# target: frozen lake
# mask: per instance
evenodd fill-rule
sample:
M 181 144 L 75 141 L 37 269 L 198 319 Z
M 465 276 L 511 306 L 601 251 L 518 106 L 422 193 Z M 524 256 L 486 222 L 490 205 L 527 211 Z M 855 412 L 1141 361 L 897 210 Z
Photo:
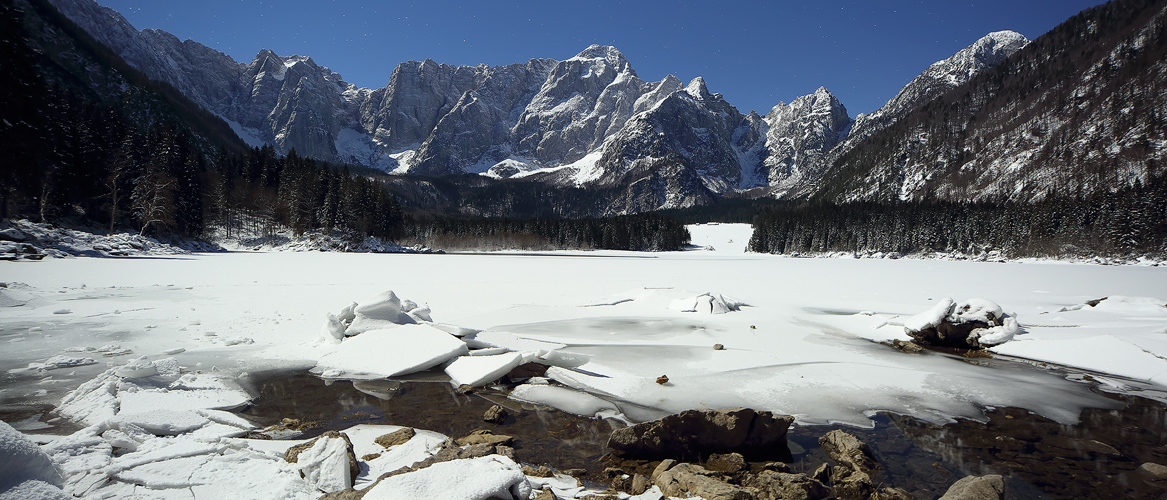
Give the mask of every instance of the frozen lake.
M 495 358 L 559 360 L 545 374 L 551 385 L 523 384 L 510 398 L 618 421 L 642 421 L 689 408 L 750 407 L 795 415 L 798 425 L 839 424 L 876 430 L 890 426 L 887 414 L 911 417 L 922 424 L 992 425 L 1001 407 L 1030 412 L 1055 425 L 1076 424 L 1086 409 L 1113 411 L 1125 405 L 1102 392 L 1135 393 L 1161 401 L 1167 374 L 1167 268 L 1034 262 L 994 263 L 929 260 L 800 259 L 744 252 L 750 227 L 741 225 L 692 226 L 694 245 L 711 249 L 658 253 L 600 251 L 439 255 L 239 252 L 170 258 L 66 259 L 1 264 L 0 317 L 0 411 L 18 430 L 50 432 L 61 422 L 41 422 L 65 394 L 107 369 L 143 355 L 152 361 L 173 357 L 184 371 L 233 375 L 309 369 L 339 379 L 379 379 L 434 365 L 433 376 L 469 346 Z M 995 358 L 969 358 L 939 353 L 907 354 L 880 342 L 908 339 L 902 322 L 946 299 L 988 298 L 1017 318 L 1025 332 L 994 348 Z M 396 326 L 330 343 L 324 320 L 355 302 L 365 304 L 386 290 L 414 302 L 445 330 L 467 336 L 447 350 L 453 336 L 425 325 Z M 462 373 L 468 376 L 490 372 L 469 355 Z

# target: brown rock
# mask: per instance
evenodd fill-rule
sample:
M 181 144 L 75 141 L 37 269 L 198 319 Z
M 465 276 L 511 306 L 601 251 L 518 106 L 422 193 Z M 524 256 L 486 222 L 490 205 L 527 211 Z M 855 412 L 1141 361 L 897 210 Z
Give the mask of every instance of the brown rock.
M 713 472 L 707 470 L 700 466 L 686 463 L 681 463 L 660 474 L 655 482 L 666 496 L 675 497 L 699 496 L 707 500 L 751 500 L 755 497 L 753 489 L 747 489 L 721 481 Z
M 785 449 L 785 438 L 793 417 L 745 408 L 718 410 L 690 410 L 613 431 L 606 445 L 627 458 L 652 460 L 670 458 L 699 458 L 712 453 L 724 453 L 737 452 L 747 457 L 773 455 L 780 449 Z
M 716 350 L 724 350 L 725 348 L 723 344 L 717 343 L 719 344 L 714 344 L 713 349 Z
M 374 460 L 380 457 L 382 455 L 379 453 L 374 453 L 370 454 L 367 454 L 361 457 L 361 460 L 365 461 L 369 461 Z
M 649 489 L 652 484 L 648 477 L 641 474 L 634 474 L 631 485 L 631 489 L 626 491 L 632 495 L 640 495 Z
M 416 434 L 415 428 L 403 428 L 396 431 L 377 437 L 373 442 L 383 447 L 387 448 L 405 443 L 412 439 Z
M 670 379 L 666 375 L 662 375 L 656 379 L 656 383 L 663 385 L 668 383 Z
M 968 476 L 959 480 L 950 487 L 940 500 L 1002 500 L 1004 496 L 1004 483 L 1001 475 L 987 475 L 985 476 Z
M 811 477 L 829 486 L 830 484 L 832 469 L 831 464 L 823 463 L 812 473 Z
M 894 488 L 886 487 L 877 491 L 870 496 L 868 500 L 914 500 L 914 497 L 906 490 L 899 488 Z
M 831 490 L 819 481 L 802 474 L 793 474 L 769 471 L 764 471 L 754 476 L 748 477 L 742 485 L 758 490 L 757 500 L 817 500 L 831 497 Z
M 562 472 L 565 474 L 577 478 L 586 475 L 587 471 L 584 469 L 575 468 L 571 469 L 567 469 Z
M 713 453 L 708 459 L 704 465 L 706 469 L 713 471 L 729 473 L 735 473 L 749 468 L 744 458 L 740 453 L 719 454 Z
M 485 413 L 483 417 L 483 421 L 490 423 L 501 424 L 505 421 L 509 414 L 505 408 L 497 404 L 490 407 Z
M 472 385 L 463 384 L 458 386 L 455 390 L 456 394 L 463 395 L 472 394 L 475 389 Z
M 520 379 L 524 379 L 532 377 L 541 377 L 545 376 L 548 366 L 535 363 L 526 363 L 513 368 L 507 375 L 507 377 L 513 380 Z
M 651 474 L 650 479 L 652 483 L 656 483 L 660 475 L 676 465 L 677 461 L 672 459 L 665 459 L 659 464 L 657 466 Z
M 1155 463 L 1148 462 L 1140 465 L 1136 470 L 1141 478 L 1150 485 L 1163 488 L 1167 488 L 1167 466 Z
M 536 467 L 526 466 L 522 466 L 522 471 L 525 476 L 548 478 L 554 476 L 553 470 L 544 465 Z
M 513 436 L 505 435 L 495 435 L 489 430 L 477 430 L 466 436 L 455 439 L 459 445 L 473 445 L 484 444 L 493 446 L 496 445 L 508 445 L 513 442 Z
M 548 489 L 545 489 L 533 498 L 533 500 L 558 500 L 556 496 Z
M 892 346 L 901 351 L 906 353 L 915 354 L 923 352 L 924 348 L 915 342 L 909 341 L 904 341 L 897 339 L 893 339 L 891 342 Z
M 819 438 L 819 444 L 833 459 L 841 465 L 849 465 L 866 473 L 880 468 L 869 447 L 853 435 L 841 430 L 833 430 Z

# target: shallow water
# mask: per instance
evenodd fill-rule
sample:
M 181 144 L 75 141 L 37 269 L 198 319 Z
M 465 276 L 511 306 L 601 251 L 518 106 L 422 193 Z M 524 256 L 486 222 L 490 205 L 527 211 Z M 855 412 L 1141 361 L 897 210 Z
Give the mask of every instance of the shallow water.
M 810 473 L 828 458 L 817 444 L 817 438 L 835 427 L 851 432 L 870 445 L 884 468 L 875 480 L 881 485 L 905 488 L 919 498 L 938 498 L 954 482 L 967 474 L 1001 474 L 1007 477 L 1007 499 L 1083 498 L 1161 498 L 1167 491 L 1148 486 L 1134 471 L 1143 462 L 1167 463 L 1167 406 L 1141 397 L 1106 395 L 1126 407 L 1118 410 L 1085 409 L 1078 424 L 1067 426 L 1016 408 L 989 409 L 985 423 L 964 420 L 941 426 L 906 417 L 883 414 L 874 417 L 874 429 L 832 426 L 796 426 L 789 434 L 792 470 Z M 506 399 L 504 387 L 460 396 L 440 375 L 421 380 L 356 382 L 323 380 L 305 373 L 273 374 L 254 381 L 260 396 L 244 414 L 261 425 L 275 424 L 284 416 L 321 422 L 315 433 L 366 423 L 402 425 L 437 431 L 457 438 L 479 428 L 516 437 L 516 458 L 525 464 L 548 465 L 560 470 L 586 469 L 585 479 L 601 481 L 607 435 L 618 423 L 580 417 L 548 408 L 523 405 Z M 501 425 L 482 422 L 482 414 L 495 403 L 505 405 L 513 416 Z

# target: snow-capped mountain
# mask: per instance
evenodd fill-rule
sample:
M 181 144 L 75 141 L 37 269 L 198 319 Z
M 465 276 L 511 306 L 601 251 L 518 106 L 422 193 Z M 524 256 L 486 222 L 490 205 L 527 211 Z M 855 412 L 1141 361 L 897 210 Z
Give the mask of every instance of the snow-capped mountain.
M 782 139 L 767 141 L 771 155 L 766 164 L 769 178 L 767 193 L 780 197 L 795 197 L 806 196 L 819 186 L 825 171 L 844 154 L 856 147 L 872 134 L 894 123 L 908 113 L 967 82 L 981 72 L 998 64 L 1028 44 L 1027 37 L 1012 31 L 997 31 L 985 36 L 948 58 L 935 62 L 901 89 L 898 94 L 875 112 L 857 115 L 853 122 L 844 123 L 841 118 L 846 118 L 845 109 L 840 116 L 835 108 L 843 108 L 833 97 L 821 96 L 825 89 L 816 92 L 813 102 L 824 108 L 818 111 L 811 109 L 800 113 L 795 110 L 785 111 L 799 118 L 784 120 L 796 127 L 778 136 Z M 798 130 L 811 134 L 814 140 L 800 147 L 794 144 L 804 135 L 792 134 Z M 767 119 L 781 111 L 781 104 L 768 115 Z M 797 108 L 798 99 L 789 107 Z
M 823 173 L 867 137 L 1006 59 L 1028 42 L 1021 34 L 1006 31 L 991 33 L 951 57 L 931 65 L 882 108 L 852 120 L 841 102 L 825 88 L 776 106 L 763 117 L 755 113 L 742 114 L 697 77 L 686 86 L 671 74 L 657 83 L 640 80 L 629 61 L 614 47 L 594 45 L 567 60 L 537 59 L 505 66 L 452 66 L 428 60 L 400 63 L 385 88 L 359 88 L 305 56 L 281 56 L 264 49 L 249 63 L 237 63 L 225 55 L 191 40 L 181 41 L 162 30 L 135 30 L 121 15 L 90 0 L 51 0 L 61 11 L 150 77 L 170 83 L 196 102 L 228 121 L 251 144 L 270 143 L 279 151 L 378 168 L 390 173 L 435 176 L 476 172 L 490 177 L 530 179 L 558 186 L 600 189 L 614 193 L 606 211 L 618 213 L 703 204 L 720 193 L 761 188 L 750 193 L 777 196 L 805 196 L 817 189 Z

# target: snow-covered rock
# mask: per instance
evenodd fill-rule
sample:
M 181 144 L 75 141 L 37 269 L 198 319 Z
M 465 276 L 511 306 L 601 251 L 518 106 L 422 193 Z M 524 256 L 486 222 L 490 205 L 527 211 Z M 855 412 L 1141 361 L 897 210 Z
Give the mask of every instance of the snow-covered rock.
M 911 317 L 904 321 L 904 331 L 919 343 L 952 347 L 965 347 L 978 348 L 997 345 L 1012 340 L 1014 336 L 1022 332 L 1021 328 L 1014 317 L 1004 312 L 999 305 L 991 301 L 975 298 L 958 303 L 947 296 L 927 311 Z
M 490 455 L 485 457 L 441 462 L 416 471 L 390 477 L 369 488 L 363 499 L 368 500 L 412 500 L 422 498 L 454 498 L 468 500 L 486 500 L 492 498 L 508 498 L 523 499 L 530 498 L 532 490 L 519 465 L 509 458 L 499 455 Z

